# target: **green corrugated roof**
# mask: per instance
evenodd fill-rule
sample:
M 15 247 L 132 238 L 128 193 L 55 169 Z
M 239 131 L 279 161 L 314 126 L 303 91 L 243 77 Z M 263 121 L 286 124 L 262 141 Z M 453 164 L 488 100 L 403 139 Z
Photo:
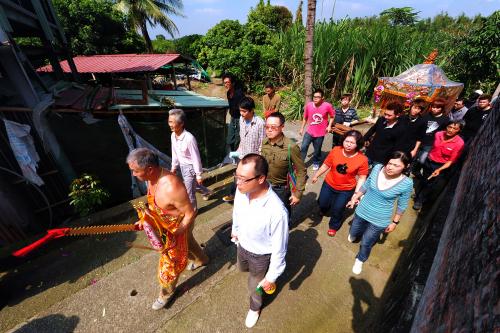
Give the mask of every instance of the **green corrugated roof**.
M 155 109 L 163 107 L 158 99 L 164 96 L 172 98 L 175 102 L 175 106 L 182 108 L 228 108 L 229 106 L 227 100 L 216 97 L 211 97 L 205 96 L 189 91 L 176 91 L 154 90 L 148 90 L 149 102 L 147 105 L 131 105 L 117 104 L 109 107 L 110 110 L 123 109 L 129 109 L 133 108 L 142 109 L 154 108 Z M 134 90 L 116 89 L 115 94 L 118 98 L 137 99 L 142 99 L 142 92 L 139 90 Z

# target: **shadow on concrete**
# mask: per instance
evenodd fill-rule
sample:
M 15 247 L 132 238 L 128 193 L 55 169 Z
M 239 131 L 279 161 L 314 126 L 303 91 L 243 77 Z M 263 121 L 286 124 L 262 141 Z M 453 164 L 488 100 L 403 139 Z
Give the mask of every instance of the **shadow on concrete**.
M 290 230 L 292 230 L 309 217 L 312 221 L 309 225 L 309 227 L 314 227 L 318 225 L 322 220 L 322 216 L 319 211 L 319 207 L 317 203 L 317 194 L 313 192 L 309 192 L 302 196 L 301 200 L 298 206 L 292 208 L 291 217 Z
M 90 272 L 121 256 L 129 250 L 125 242 L 133 242 L 137 237 L 136 232 L 125 232 L 112 234 L 81 237 L 77 238 L 71 237 L 53 240 L 45 246 L 22 258 L 18 258 L 11 256 L 0 258 L 0 267 L 3 274 L 0 280 L 0 311 L 5 305 L 14 306 L 24 300 L 65 282 L 73 283 L 80 279 Z
M 73 332 L 78 324 L 80 320 L 77 316 L 66 317 L 60 314 L 57 314 L 35 319 L 30 321 L 21 327 L 14 331 L 14 333 L 31 333 L 35 332 L 40 333 L 68 332 Z
M 200 244 L 210 259 L 210 261 L 208 265 L 193 272 L 193 275 L 178 285 L 176 289 L 176 294 L 167 305 L 167 309 L 174 303 L 177 298 L 182 297 L 182 295 L 198 285 L 209 279 L 214 275 L 218 273 L 229 263 L 228 267 L 224 268 L 230 270 L 232 266 L 236 264 L 236 247 L 230 240 L 231 223 L 227 222 L 220 227 L 209 240 L 201 244 Z
M 352 289 L 352 293 L 354 300 L 352 311 L 352 328 L 354 332 L 366 332 L 364 323 L 365 324 L 368 319 L 373 316 L 374 310 L 378 308 L 379 299 L 374 295 L 373 289 L 369 282 L 363 279 L 358 279 L 351 277 L 348 279 Z M 362 310 L 365 308 L 367 310 Z
M 318 232 L 312 228 L 305 230 L 295 230 L 291 232 L 289 236 L 288 249 L 286 259 L 287 266 L 284 272 L 279 278 L 277 282 L 277 288 L 274 294 L 264 297 L 263 308 L 272 303 L 273 301 L 281 291 L 287 285 L 290 290 L 298 290 L 303 282 L 313 273 L 314 268 L 322 253 L 322 249 L 321 246 L 317 240 Z

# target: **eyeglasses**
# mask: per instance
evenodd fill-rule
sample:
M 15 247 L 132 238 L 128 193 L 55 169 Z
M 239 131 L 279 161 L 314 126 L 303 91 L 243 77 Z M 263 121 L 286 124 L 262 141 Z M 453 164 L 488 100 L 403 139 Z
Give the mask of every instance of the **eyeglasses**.
M 262 175 L 256 175 L 255 177 L 247 179 L 240 177 L 242 176 L 237 176 L 235 172 L 233 175 L 236 183 L 247 183 L 260 177 Z
M 322 96 L 320 95 L 313 95 L 313 98 L 322 98 Z
M 265 125 L 265 129 L 267 130 L 276 131 L 282 126 L 280 125 Z

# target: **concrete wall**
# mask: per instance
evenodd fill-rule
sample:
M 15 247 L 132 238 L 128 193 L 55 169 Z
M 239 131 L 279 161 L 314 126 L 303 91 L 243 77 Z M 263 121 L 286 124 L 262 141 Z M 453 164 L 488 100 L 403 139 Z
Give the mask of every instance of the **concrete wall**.
M 499 316 L 499 285 L 500 265 L 498 209 L 499 205 L 498 197 L 500 166 L 498 159 L 498 128 L 500 113 L 497 109 L 488 116 L 487 121 L 472 144 L 461 174 L 429 276 L 412 325 L 411 332 L 493 332 L 500 327 Z

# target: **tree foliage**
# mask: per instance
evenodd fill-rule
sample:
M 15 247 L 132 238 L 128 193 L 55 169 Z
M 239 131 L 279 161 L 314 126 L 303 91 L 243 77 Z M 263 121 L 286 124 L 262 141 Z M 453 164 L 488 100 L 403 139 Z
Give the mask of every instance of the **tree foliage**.
M 65 35 L 70 41 L 73 53 L 82 55 L 143 52 L 144 48 L 144 44 L 138 34 L 133 30 L 129 29 L 124 15 L 116 10 L 111 2 L 104 0 L 53 0 L 54 6 L 63 27 Z
M 388 18 L 392 25 L 397 26 L 404 26 L 416 24 L 419 11 L 416 13 L 412 7 L 404 7 L 398 8 L 392 7 L 385 10 L 380 13 L 380 16 Z
M 265 5 L 263 0 L 260 0 L 256 7 L 251 9 L 248 15 L 248 23 L 255 23 L 259 22 L 263 24 L 271 30 L 276 31 L 285 30 L 291 26 L 293 18 L 291 13 L 286 7 L 282 6 L 274 6 L 270 4 L 269 0 Z
M 153 53 L 153 46 L 147 28 L 148 24 L 153 27 L 159 25 L 163 28 L 173 37 L 175 33 L 179 33 L 175 24 L 168 15 L 173 15 L 182 16 L 182 11 L 183 7 L 182 0 L 116 0 L 116 8 L 126 15 L 132 27 L 141 31 L 148 51 Z
M 196 34 L 187 35 L 177 39 L 174 42 L 176 52 L 185 55 L 192 57 L 192 58 L 196 58 L 201 48 L 200 40 L 204 36 Z
M 472 26 L 470 30 L 453 36 L 451 43 L 454 46 L 450 50 L 449 62 L 445 65 L 445 70 L 453 74 L 450 76 L 459 81 L 464 83 L 470 92 L 478 88 L 491 92 L 495 89 L 500 72 L 500 31 L 500 11 L 496 11 L 487 18 L 482 18 L 481 21 L 476 20 L 476 24 Z
M 198 43 L 202 46 L 198 55 L 198 61 L 216 71 L 220 73 L 228 71 L 232 73 L 245 82 L 250 83 L 263 80 L 277 63 L 278 54 L 272 45 L 273 41 L 271 31 L 261 22 L 250 22 L 245 25 L 241 25 L 238 21 L 230 20 L 223 20 L 213 27 L 207 33 Z
M 154 52 L 157 53 L 177 53 L 174 41 L 170 40 L 168 40 L 162 35 L 158 35 L 155 40 L 152 40 L 152 44 Z

